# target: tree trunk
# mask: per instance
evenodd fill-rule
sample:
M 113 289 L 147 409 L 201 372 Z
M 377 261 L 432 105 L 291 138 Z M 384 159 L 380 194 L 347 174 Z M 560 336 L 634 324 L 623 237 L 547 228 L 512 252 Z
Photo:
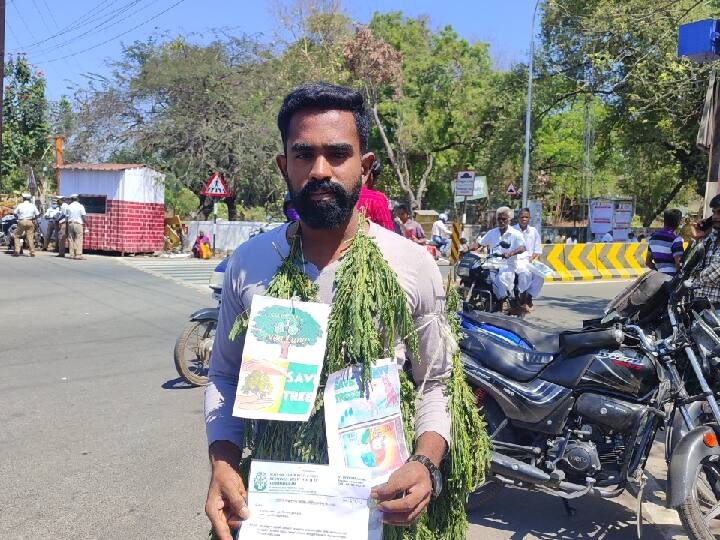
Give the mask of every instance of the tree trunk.
M 234 195 L 225 199 L 227 205 L 228 211 L 228 221 L 235 221 L 238 219 L 237 214 L 237 204 Z

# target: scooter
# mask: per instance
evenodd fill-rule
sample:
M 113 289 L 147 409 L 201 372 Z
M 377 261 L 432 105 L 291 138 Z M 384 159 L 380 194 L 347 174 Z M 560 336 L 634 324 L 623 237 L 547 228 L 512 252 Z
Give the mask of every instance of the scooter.
M 209 282 L 213 299 L 217 302 L 217 306 L 199 309 L 190 315 L 190 321 L 176 342 L 174 350 L 174 360 L 176 369 L 180 377 L 193 386 L 205 386 L 208 382 L 208 369 L 217 327 L 224 274 L 229 260 L 226 256 L 215 268 Z

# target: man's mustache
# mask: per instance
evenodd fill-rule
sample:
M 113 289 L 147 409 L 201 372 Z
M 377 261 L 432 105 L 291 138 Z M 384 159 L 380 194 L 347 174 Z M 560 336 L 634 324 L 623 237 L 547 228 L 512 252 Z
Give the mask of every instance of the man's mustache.
M 301 190 L 299 194 L 300 198 L 305 198 L 314 193 L 323 191 L 331 193 L 337 196 L 346 196 L 346 192 L 342 186 L 329 180 L 315 180 L 307 183 Z

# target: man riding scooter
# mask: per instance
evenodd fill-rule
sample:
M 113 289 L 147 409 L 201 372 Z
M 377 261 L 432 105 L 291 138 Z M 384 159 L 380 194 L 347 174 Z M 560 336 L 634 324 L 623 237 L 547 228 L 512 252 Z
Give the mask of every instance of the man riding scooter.
M 492 229 L 478 240 L 479 246 L 487 246 L 491 257 L 497 257 L 502 259 L 502 263 L 498 271 L 493 274 L 492 281 L 493 293 L 500 301 L 496 310 L 502 310 L 504 304 L 514 290 L 517 260 L 517 255 L 526 252 L 523 236 L 520 231 L 509 226 L 514 213 L 509 207 L 504 206 L 496 209 L 496 219 L 498 227 Z

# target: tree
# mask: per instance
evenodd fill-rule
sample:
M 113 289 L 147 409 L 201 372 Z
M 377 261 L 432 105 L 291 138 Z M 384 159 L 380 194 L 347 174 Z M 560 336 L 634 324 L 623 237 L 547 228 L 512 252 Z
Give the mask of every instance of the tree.
M 256 395 L 258 399 L 266 399 L 272 390 L 272 384 L 268 374 L 258 370 L 254 370 L 245 378 L 241 392 L 248 394 L 252 393 Z
M 415 208 L 421 208 L 426 192 L 434 192 L 436 202 L 444 206 L 449 198 L 449 180 L 458 169 L 475 166 L 478 150 L 487 134 L 485 124 L 476 122 L 476 111 L 482 111 L 487 105 L 484 96 L 493 79 L 487 45 L 482 43 L 471 44 L 461 38 L 449 26 L 433 33 L 425 18 L 407 19 L 398 12 L 384 14 L 375 14 L 368 27 L 358 29 L 355 38 L 347 43 L 344 52 L 345 62 L 366 95 L 376 130 L 372 147 L 383 149 L 403 197 Z
M 44 165 L 49 164 L 49 151 L 51 147 L 48 138 L 47 110 L 48 106 L 45 94 L 45 81 L 42 72 L 35 71 L 24 56 L 20 55 L 8 60 L 5 67 L 6 78 L 3 105 L 3 135 L 2 162 L 0 166 L 0 188 L 18 189 L 22 188 L 31 169 L 39 169 Z
M 627 179 L 619 184 L 627 190 L 624 194 L 636 196 L 644 226 L 648 224 L 688 185 L 695 186 L 700 194 L 704 189 L 707 157 L 698 150 L 694 143 L 710 67 L 696 64 L 676 57 L 677 29 L 680 24 L 717 13 L 717 4 L 694 0 L 660 0 L 650 3 L 643 0 L 549 0 L 545 3 L 542 25 L 543 46 L 540 55 L 540 86 L 547 96 L 542 110 L 535 113 L 539 117 L 567 108 L 569 100 L 588 95 L 603 100 L 608 114 L 595 127 L 595 138 L 599 146 L 623 156 L 621 176 Z M 657 171 L 663 171 L 663 181 L 657 184 Z M 649 193 L 646 189 L 649 183 L 655 188 Z
M 281 348 L 280 358 L 287 359 L 290 345 L 301 347 L 312 345 L 322 336 L 322 330 L 316 320 L 308 313 L 300 309 L 281 306 L 268 306 L 261 310 L 256 316 L 254 325 L 251 332 L 258 340 L 268 343 L 280 344 Z

